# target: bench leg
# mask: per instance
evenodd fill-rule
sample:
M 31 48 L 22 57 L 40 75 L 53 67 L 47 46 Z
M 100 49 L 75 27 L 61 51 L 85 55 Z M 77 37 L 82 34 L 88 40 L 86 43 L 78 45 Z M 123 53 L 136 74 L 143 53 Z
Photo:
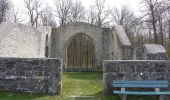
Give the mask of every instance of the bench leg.
M 160 95 L 159 98 L 159 100 L 164 100 L 164 95 Z
M 122 95 L 122 100 L 127 100 L 127 95 Z

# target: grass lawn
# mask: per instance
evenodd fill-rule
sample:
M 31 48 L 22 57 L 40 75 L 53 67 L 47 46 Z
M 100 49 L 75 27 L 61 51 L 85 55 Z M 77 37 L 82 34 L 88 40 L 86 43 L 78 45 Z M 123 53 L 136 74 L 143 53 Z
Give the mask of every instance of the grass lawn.
M 73 73 L 63 73 L 62 82 L 62 91 L 60 96 L 52 96 L 36 94 L 32 95 L 33 94 L 25 94 L 6 92 L 0 92 L 0 100 L 120 100 L 120 97 L 116 95 L 108 97 L 104 97 L 102 93 L 103 88 L 102 83 L 102 77 L 103 77 L 101 72 L 81 72 L 75 73 L 71 72 Z M 131 96 L 127 98 L 129 99 L 127 100 L 155 100 L 155 98 L 151 96 L 141 96 L 143 97 L 135 96 Z M 87 98 L 84 98 L 85 97 Z

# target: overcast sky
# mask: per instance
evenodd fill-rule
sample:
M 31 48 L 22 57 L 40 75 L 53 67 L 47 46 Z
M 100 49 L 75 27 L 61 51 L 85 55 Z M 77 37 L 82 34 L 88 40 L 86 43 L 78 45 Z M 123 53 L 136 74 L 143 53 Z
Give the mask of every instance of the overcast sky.
M 116 7 L 120 9 L 122 5 L 128 5 L 135 14 L 136 16 L 137 14 L 137 16 L 141 14 L 140 11 L 141 6 L 140 5 L 140 1 L 142 0 L 106 0 L 106 2 L 105 6 L 109 6 L 109 8 L 113 8 Z M 29 19 L 26 17 L 25 18 L 26 14 L 24 14 L 26 10 L 25 8 L 24 1 L 25 0 L 10 0 L 12 1 L 15 8 L 16 9 L 20 8 L 19 9 L 19 11 L 22 17 L 20 18 L 25 21 L 22 22 L 22 23 L 27 24 Z M 85 7 L 87 11 L 89 7 L 89 6 L 93 5 L 95 0 L 80 0 Z M 54 7 L 55 2 L 54 1 L 56 0 L 42 0 L 43 2 L 41 3 L 45 4 L 44 7 L 47 3 L 50 7 L 54 8 L 55 6 Z
M 140 0 L 106 0 L 106 5 L 107 5 L 111 8 L 116 7 L 120 8 L 121 6 L 121 5 L 125 4 L 130 6 L 133 10 L 133 11 L 138 13 L 139 11 L 140 6 L 139 5 Z M 14 3 L 15 7 L 19 7 L 20 8 L 24 7 L 23 2 L 25 0 L 10 0 Z M 94 0 L 79 0 L 82 1 L 83 5 L 87 8 L 92 4 L 94 3 Z M 54 6 L 53 3 L 54 5 L 54 0 L 41 0 L 45 3 L 48 3 L 48 5 L 53 6 Z

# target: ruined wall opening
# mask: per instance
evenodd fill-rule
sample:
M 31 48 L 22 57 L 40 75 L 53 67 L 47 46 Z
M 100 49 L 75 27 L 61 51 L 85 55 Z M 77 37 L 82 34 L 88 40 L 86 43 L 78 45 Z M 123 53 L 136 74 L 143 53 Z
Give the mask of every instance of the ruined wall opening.
M 90 69 L 94 68 L 95 60 L 95 48 L 93 40 L 91 37 L 83 33 L 78 33 L 80 34 L 77 34 L 71 37 L 66 48 L 66 68 L 77 68 Z
M 45 46 L 45 56 L 47 59 L 48 55 L 48 35 L 46 35 Z

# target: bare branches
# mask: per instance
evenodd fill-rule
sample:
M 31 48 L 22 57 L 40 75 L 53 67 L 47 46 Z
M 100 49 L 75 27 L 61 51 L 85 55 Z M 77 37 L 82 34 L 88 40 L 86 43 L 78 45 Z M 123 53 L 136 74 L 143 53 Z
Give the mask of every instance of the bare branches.
M 27 10 L 27 15 L 29 16 L 30 20 L 30 22 L 31 26 L 36 26 L 37 28 L 38 23 L 38 19 L 41 13 L 42 13 L 41 4 L 40 0 L 26 0 L 24 1 L 25 5 L 25 6 Z
M 87 22 L 94 25 L 101 27 L 105 25 L 110 23 L 112 21 L 109 19 L 111 12 L 112 11 L 108 8 L 106 8 L 105 4 L 105 0 L 95 0 L 95 1 L 94 5 L 91 5 L 88 10 L 87 17 Z
M 11 9 L 12 5 L 10 1 L 8 0 L 0 0 L 0 23 L 4 21 L 6 21 L 6 15 L 7 11 L 9 11 Z
M 133 44 L 136 44 L 136 41 L 134 41 L 136 35 L 139 38 L 137 39 L 142 39 L 140 38 L 142 35 L 142 33 L 140 33 L 143 28 L 142 24 L 142 20 L 140 20 L 144 17 L 139 17 L 135 16 L 135 13 L 127 6 L 129 5 L 123 5 L 120 10 L 117 8 L 113 8 L 112 15 L 112 19 L 113 23 L 115 23 L 119 25 L 122 25 L 124 28 L 128 36 Z
M 163 1 L 159 0 L 143 0 L 143 4 L 145 5 L 146 11 L 144 12 L 148 15 L 148 19 L 151 21 L 147 21 L 151 23 L 153 29 L 154 35 L 154 39 L 156 44 L 158 44 L 159 40 L 158 42 L 158 35 L 157 30 L 160 28 L 157 28 L 157 24 L 158 18 L 159 20 L 162 12 L 163 14 L 164 9 L 162 9 L 163 5 Z
M 122 6 L 120 11 L 119 9 L 118 11 L 118 8 L 114 8 L 112 14 L 112 19 L 116 24 L 121 25 L 126 29 L 124 30 L 128 33 L 127 34 L 133 33 L 134 35 L 134 28 L 136 28 L 140 23 L 141 18 L 136 17 L 132 11 L 128 6 Z
M 71 8 L 70 17 L 70 21 L 73 22 L 79 22 L 84 20 L 85 18 L 85 10 L 84 6 L 83 6 L 81 1 L 77 0 L 75 0 L 75 3 L 74 1 Z
M 96 25 L 100 27 L 104 24 L 106 20 L 109 16 L 111 12 L 109 8 L 105 8 L 105 0 L 95 0 L 95 5 L 94 6 L 96 10 L 97 16 L 95 17 L 97 17 L 96 21 Z
M 19 23 L 24 21 L 26 20 L 21 17 L 23 17 L 21 13 L 19 12 L 19 8 L 15 8 L 17 9 L 13 8 L 12 11 L 11 15 L 12 13 L 12 17 L 11 21 L 14 22 L 18 22 Z
M 163 45 L 164 45 L 164 37 L 165 37 L 164 35 L 166 30 L 165 27 L 166 27 L 165 22 L 168 26 L 168 22 L 169 16 L 167 17 L 169 10 L 170 6 L 168 5 L 170 4 L 168 0 L 142 0 L 145 8 L 143 8 L 147 10 L 145 10 L 145 14 L 148 16 L 144 19 L 146 20 L 145 23 L 151 23 L 149 24 L 153 26 L 149 28 L 151 32 L 152 31 L 153 31 L 154 37 L 154 43 L 159 44 L 159 43 Z
M 56 24 L 55 20 L 54 15 L 51 8 L 47 6 L 46 8 L 41 15 L 42 22 L 43 26 L 51 26 L 55 27 L 56 25 Z
M 97 14 L 96 13 L 94 10 L 94 6 L 91 6 L 88 11 L 87 16 L 87 22 L 93 25 L 95 25 L 96 19 Z
M 55 0 L 55 9 L 57 10 L 55 10 L 57 14 L 58 19 L 59 17 L 60 26 L 64 26 L 69 20 L 69 15 L 71 11 L 72 4 L 72 0 Z

